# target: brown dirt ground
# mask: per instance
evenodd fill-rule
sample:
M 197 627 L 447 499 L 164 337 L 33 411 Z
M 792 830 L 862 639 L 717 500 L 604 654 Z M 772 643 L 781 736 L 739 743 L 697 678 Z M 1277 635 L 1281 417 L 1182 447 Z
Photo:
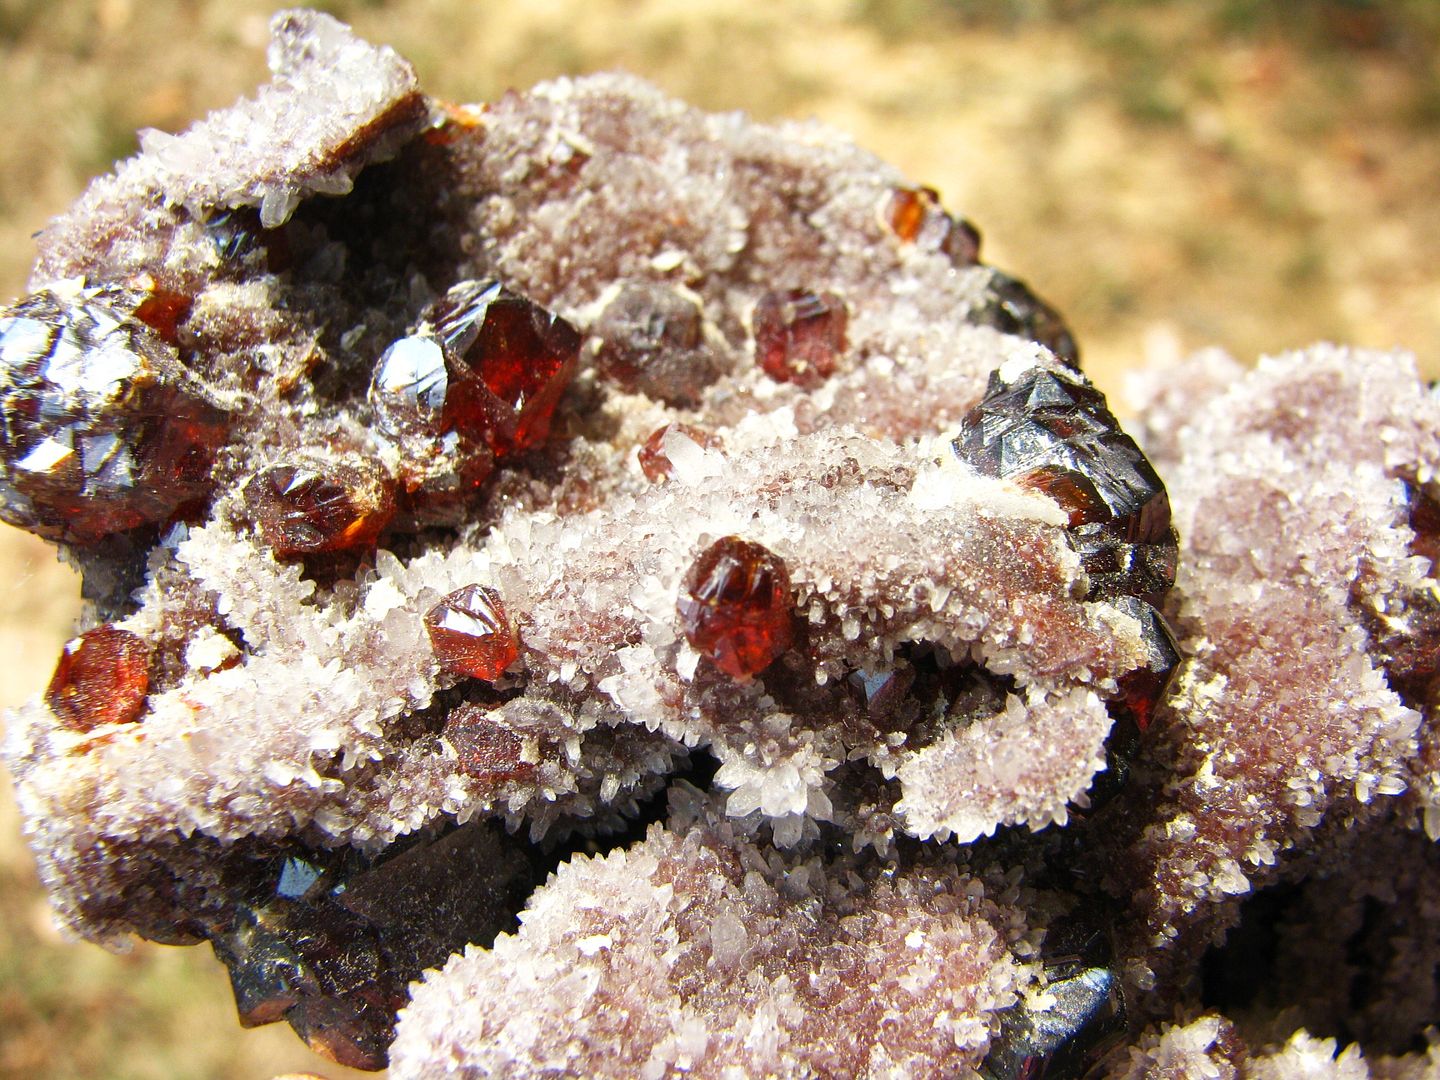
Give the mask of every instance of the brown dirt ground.
M 1191 0 L 949 0 L 690 0 L 536 0 L 527 4 L 357 0 L 321 4 L 413 59 L 432 93 L 473 102 L 556 75 L 624 67 L 707 109 L 742 109 L 759 118 L 817 115 L 943 192 L 947 204 L 982 226 L 987 259 L 1026 278 L 1070 318 L 1093 376 L 1114 395 L 1125 371 L 1151 352 L 1219 344 L 1244 359 L 1322 339 L 1415 350 L 1429 374 L 1440 372 L 1440 291 L 1434 250 L 1440 237 L 1440 60 L 1440 7 L 1427 0 Z M 134 151 L 137 128 L 176 129 L 262 80 L 265 19 L 273 5 L 246 0 L 0 0 L 0 94 L 7 135 L 0 143 L 0 299 L 20 293 L 33 249 L 29 236 L 114 160 Z M 245 1033 L 236 1026 L 223 972 L 204 951 L 141 946 L 121 958 L 61 940 L 50 925 L 6 788 L 0 796 L 0 1077 L 245 1078 L 312 1069 L 334 1079 L 351 1073 L 317 1061 L 281 1026 Z M 42 543 L 0 525 L 0 709 L 40 689 L 78 611 L 75 581 Z

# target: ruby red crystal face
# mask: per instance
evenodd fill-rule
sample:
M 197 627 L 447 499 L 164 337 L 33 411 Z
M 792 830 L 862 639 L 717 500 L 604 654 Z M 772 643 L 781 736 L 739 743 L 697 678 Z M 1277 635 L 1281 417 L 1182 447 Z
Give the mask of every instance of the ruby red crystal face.
M 788 573 L 782 560 L 762 545 L 732 535 L 716 541 L 700 555 L 686 575 L 676 606 L 687 641 L 722 671 L 737 679 L 746 679 L 764 670 L 794 643 L 794 626 Z
M 846 349 L 847 311 L 844 302 L 836 295 L 826 292 L 817 294 L 803 290 L 768 293 L 759 301 L 753 315 L 753 328 L 757 362 L 772 379 L 813 388 L 834 373 L 837 359 Z
M 66 644 L 45 694 L 46 703 L 64 725 L 78 732 L 85 732 L 102 725 L 134 722 L 144 707 L 149 686 L 150 647 L 134 633 L 107 624 L 88 631 Z
M 416 496 L 451 499 L 477 487 L 489 476 L 495 460 L 536 447 L 547 438 L 555 410 L 575 371 L 581 339 L 571 324 L 494 282 L 465 281 L 457 285 L 429 310 L 415 332 L 390 344 L 377 363 L 368 393 L 378 429 L 401 447 L 401 478 Z
M 669 440 L 677 436 L 683 436 L 703 449 L 719 449 L 724 445 L 718 437 L 693 425 L 678 422 L 662 426 L 649 436 L 638 452 L 638 459 L 643 473 L 653 484 L 668 479 L 674 469 L 666 450 Z
M 499 595 L 488 587 L 473 583 L 447 595 L 427 613 L 424 620 L 436 658 L 444 669 L 463 676 L 494 682 L 519 656 L 518 638 Z
M 263 537 L 278 559 L 287 559 L 372 546 L 395 509 L 387 481 L 345 466 L 304 463 L 281 463 L 256 473 L 245 485 L 242 495 Z
M 546 438 L 555 409 L 575 370 L 581 338 L 569 323 L 522 296 L 491 282 L 466 282 L 453 288 L 428 318 L 449 362 L 450 384 L 445 395 L 441 426 L 479 434 L 498 456 L 522 451 L 540 444 Z

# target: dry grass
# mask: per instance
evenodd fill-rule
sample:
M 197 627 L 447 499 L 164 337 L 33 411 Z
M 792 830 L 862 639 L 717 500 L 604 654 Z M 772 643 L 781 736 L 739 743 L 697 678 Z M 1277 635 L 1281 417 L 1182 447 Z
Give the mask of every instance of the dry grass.
M 1429 372 L 1440 372 L 1440 299 L 1434 255 L 1440 216 L 1433 183 L 1440 172 L 1440 6 L 1429 1 L 1292 0 L 1281 6 L 1254 0 L 951 0 L 768 0 L 533 0 L 524 4 L 354 1 L 322 5 L 413 58 L 433 93 L 474 101 L 551 76 L 623 66 L 708 109 L 744 109 L 761 118 L 818 115 L 944 192 L 948 204 L 983 226 L 987 258 L 1028 278 L 1071 319 L 1093 373 L 1111 391 L 1149 343 L 1188 348 L 1217 343 L 1245 358 L 1323 338 L 1417 351 Z M 137 127 L 174 129 L 259 82 L 267 3 L 212 0 L 0 0 L 0 94 L 8 129 L 0 147 L 0 296 L 19 293 L 32 253 L 29 235 L 77 194 L 87 179 L 133 149 Z M 257 1077 L 310 1067 L 336 1078 L 345 1071 L 317 1064 L 284 1029 L 239 1032 L 221 970 L 204 951 L 143 947 L 123 958 L 59 941 L 50 928 L 8 800 L 0 801 L 0 1077 Z M 39 689 L 76 613 L 75 583 L 44 546 L 0 526 L 0 707 Z

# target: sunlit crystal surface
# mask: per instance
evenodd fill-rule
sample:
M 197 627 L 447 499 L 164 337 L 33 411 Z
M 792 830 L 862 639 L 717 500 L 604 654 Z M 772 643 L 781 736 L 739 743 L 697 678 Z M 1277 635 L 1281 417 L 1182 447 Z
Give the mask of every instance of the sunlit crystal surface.
M 139 723 L 77 732 L 63 696 L 40 697 L 5 719 L 5 753 L 40 870 L 65 928 L 95 940 L 211 941 L 228 965 L 244 1022 L 287 1021 L 323 1054 L 396 1076 L 960 1076 L 987 1069 L 1277 1079 L 1299 1061 L 1408 1077 L 1433 1014 L 1440 934 L 1422 899 L 1440 889 L 1440 737 L 1435 736 L 1437 403 L 1402 357 L 1322 348 L 1244 368 L 1212 354 L 1164 371 L 1140 412 L 1152 469 L 1084 377 L 1065 323 L 1022 283 L 978 262 L 979 235 L 932 193 L 825 128 L 706 115 L 622 75 L 563 79 L 472 107 L 423 98 L 408 63 L 317 13 L 285 12 L 275 19 L 271 85 L 179 134 L 144 133 L 140 151 L 41 233 L 31 297 L 4 312 L 4 515 L 64 542 L 97 609 L 149 661 Z M 1280 941 L 1245 1014 L 1220 1015 L 1247 987 L 1206 950 L 1240 951 L 1253 931 Z M 1067 920 L 1097 921 L 1114 954 L 1057 962 Z M 198 483 L 141 485 L 155 429 Z M 1340 1056 L 1303 1032 L 1257 1052 L 1315 1017 L 1362 1040 Z M 136 681 L 97 666 L 103 716 Z M 186 436 L 192 399 L 222 420 L 214 437 Z M 1104 1055 L 1123 1001 L 1130 1044 Z
M 5 421 L 0 429 L 0 518 L 47 536 L 85 543 L 113 533 L 167 520 L 183 506 L 210 493 L 213 456 L 229 435 L 226 418 L 182 368 L 165 340 L 124 310 L 134 301 L 123 291 L 93 289 L 68 299 L 45 290 L 0 313 L 0 407 Z
M 581 340 L 571 324 L 497 283 L 470 281 L 453 287 L 428 318 L 449 363 L 449 385 L 443 390 L 442 429 L 456 429 L 484 440 L 498 456 L 535 447 L 546 438 L 555 408 L 574 371 Z
M 789 648 L 794 639 L 789 580 L 784 562 L 762 545 L 733 536 L 720 539 L 703 551 L 688 571 L 676 606 L 688 641 L 725 673 L 740 680 L 760 673 Z
M 499 677 L 518 657 L 517 635 L 498 593 L 488 587 L 472 584 L 450 593 L 425 615 L 425 623 L 436 657 L 447 671 L 473 678 L 492 681 Z
M 371 546 L 393 512 L 393 503 L 382 481 L 347 467 L 281 463 L 255 474 L 243 488 L 244 500 L 268 545 L 277 557 L 285 559 Z
M 45 701 L 65 725 L 75 731 L 85 732 L 102 725 L 135 722 L 144 707 L 149 687 L 150 648 L 142 639 L 128 631 L 107 625 L 90 630 L 66 644 L 46 691 Z

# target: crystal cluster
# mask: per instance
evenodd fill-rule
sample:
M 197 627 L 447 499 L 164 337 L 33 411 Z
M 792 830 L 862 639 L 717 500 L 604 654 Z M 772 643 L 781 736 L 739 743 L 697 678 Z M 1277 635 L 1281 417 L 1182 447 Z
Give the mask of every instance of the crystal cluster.
M 475 108 L 425 98 L 406 63 L 317 13 L 275 19 L 271 86 L 175 136 L 156 134 L 42 234 L 30 294 L 0 313 L 0 514 L 63 544 L 85 572 L 94 626 L 66 647 L 47 692 L 8 720 L 5 752 L 42 874 L 63 924 L 94 941 L 209 942 L 230 971 L 242 1023 L 286 1022 L 333 1059 L 402 1076 L 949 1076 L 1294 1075 L 1335 1051 L 1327 1035 L 1363 1040 L 1332 1068 L 1397 1076 L 1425 1066 L 1416 1038 L 1435 1013 L 1433 912 L 1403 910 L 1439 880 L 1440 744 L 1429 719 L 1440 670 L 1436 403 L 1401 357 L 1319 349 L 1246 373 L 1213 354 L 1152 376 L 1143 419 L 1148 459 L 1079 370 L 1076 345 L 1054 309 L 980 259 L 980 234 L 923 189 L 828 130 L 699 114 L 624 76 L 561 80 Z M 1256 974 L 1243 942 L 1268 933 L 1285 965 Z M 1328 957 L 1346 966 L 1343 987 L 1310 974 Z

